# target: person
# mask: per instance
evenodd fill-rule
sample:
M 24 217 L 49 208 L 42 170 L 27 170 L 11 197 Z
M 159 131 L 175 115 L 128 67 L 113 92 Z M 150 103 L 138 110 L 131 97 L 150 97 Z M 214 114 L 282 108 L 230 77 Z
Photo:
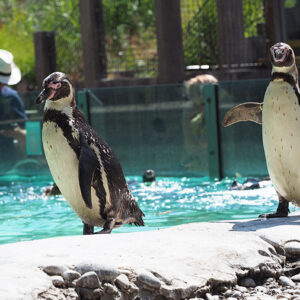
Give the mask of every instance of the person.
M 203 156 L 203 152 L 207 150 L 206 138 L 205 115 L 205 105 L 203 88 L 205 84 L 214 84 L 218 82 L 217 78 L 209 74 L 202 74 L 194 77 L 185 82 L 185 88 L 188 100 L 185 106 L 182 119 L 184 142 L 184 147 L 183 168 L 190 170 L 207 169 L 206 162 L 207 164 L 206 156 Z
M 3 49 L 0 49 L 0 138 L 2 162 L 6 161 L 5 154 L 9 162 L 15 156 L 25 155 L 25 138 L 26 134 L 25 127 L 25 122 L 28 118 L 25 112 L 24 104 L 17 91 L 13 90 L 9 85 L 15 85 L 21 81 L 21 72 L 14 62 L 13 54 Z

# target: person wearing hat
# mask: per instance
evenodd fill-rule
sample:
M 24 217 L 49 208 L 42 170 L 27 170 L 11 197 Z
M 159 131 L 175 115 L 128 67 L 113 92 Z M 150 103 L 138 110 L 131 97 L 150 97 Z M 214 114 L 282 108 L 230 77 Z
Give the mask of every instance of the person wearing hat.
M 3 109 L 0 112 L 0 121 L 16 119 L 27 120 L 27 116 L 25 112 L 24 104 L 18 93 L 14 90 L 8 87 L 7 85 L 14 85 L 20 82 L 21 78 L 21 73 L 19 68 L 15 64 L 13 60 L 13 55 L 9 52 L 0 48 L 0 95 L 1 105 Z M 8 106 L 4 108 L 4 103 Z
M 6 152 L 10 157 L 14 155 L 12 153 L 18 145 L 24 151 L 25 141 L 25 122 L 28 118 L 25 112 L 24 104 L 17 91 L 7 86 L 10 85 L 14 85 L 20 82 L 21 78 L 21 70 L 15 65 L 12 54 L 6 50 L 0 49 L 0 131 L 1 155 L 3 162 Z

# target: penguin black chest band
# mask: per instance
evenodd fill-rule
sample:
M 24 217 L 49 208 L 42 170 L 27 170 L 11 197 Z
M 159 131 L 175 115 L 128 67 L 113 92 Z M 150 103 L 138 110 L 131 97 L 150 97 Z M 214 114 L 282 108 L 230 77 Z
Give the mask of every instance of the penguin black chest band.
M 271 81 L 275 81 L 277 79 L 281 79 L 289 84 L 290 84 L 293 89 L 298 100 L 298 104 L 300 105 L 300 93 L 297 85 L 295 80 L 292 75 L 286 73 L 280 72 L 274 72 L 271 77 Z

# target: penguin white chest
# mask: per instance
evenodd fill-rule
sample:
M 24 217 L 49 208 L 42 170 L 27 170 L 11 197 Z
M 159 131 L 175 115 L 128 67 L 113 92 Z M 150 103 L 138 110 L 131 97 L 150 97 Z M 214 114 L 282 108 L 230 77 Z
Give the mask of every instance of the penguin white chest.
M 70 145 L 61 128 L 57 126 L 57 124 L 53 122 L 46 122 L 43 124 L 42 135 L 43 145 L 46 158 L 52 175 L 54 180 L 65 198 L 76 213 L 85 223 L 92 225 L 102 226 L 104 222 L 100 215 L 100 211 L 99 202 L 96 196 L 95 190 L 92 188 L 91 192 L 92 196 L 92 209 L 89 209 L 85 204 L 81 192 L 79 184 L 78 167 L 79 163 L 76 154 Z M 74 132 L 74 137 L 78 140 L 78 133 Z
M 283 81 L 275 81 L 270 83 L 265 93 L 262 118 L 263 142 L 264 148 L 269 174 L 276 189 L 280 194 L 288 200 L 297 202 L 300 205 L 300 157 L 299 153 L 300 147 L 300 108 L 297 97 L 294 90 L 291 85 Z

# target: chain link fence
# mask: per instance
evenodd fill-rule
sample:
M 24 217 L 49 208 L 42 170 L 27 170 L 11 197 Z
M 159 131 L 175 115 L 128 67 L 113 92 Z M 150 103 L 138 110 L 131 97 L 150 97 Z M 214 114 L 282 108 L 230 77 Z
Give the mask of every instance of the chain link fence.
M 50 1 L 42 0 L 38 1 L 32 0 L 8 0 L 0 2 L 1 17 L 0 28 L 0 47 L 14 52 L 16 63 L 21 67 L 24 77 L 30 82 L 34 82 L 34 56 L 33 35 L 34 31 L 54 31 L 56 36 L 57 68 L 69 74 L 74 81 L 83 81 L 83 65 L 81 41 L 79 0 L 56 0 Z M 157 76 L 158 63 L 155 25 L 154 0 L 120 0 L 116 1 L 102 0 L 104 21 L 106 36 L 106 50 L 108 62 L 108 76 L 112 78 L 121 76 L 132 77 L 153 77 Z M 185 65 L 202 65 L 217 66 L 219 62 L 219 49 L 217 0 L 181 0 L 181 12 Z M 255 37 L 260 34 L 258 25 L 264 23 L 263 0 L 243 0 L 244 30 L 245 39 Z M 289 0 L 285 2 L 294 2 L 290 6 L 296 1 Z

